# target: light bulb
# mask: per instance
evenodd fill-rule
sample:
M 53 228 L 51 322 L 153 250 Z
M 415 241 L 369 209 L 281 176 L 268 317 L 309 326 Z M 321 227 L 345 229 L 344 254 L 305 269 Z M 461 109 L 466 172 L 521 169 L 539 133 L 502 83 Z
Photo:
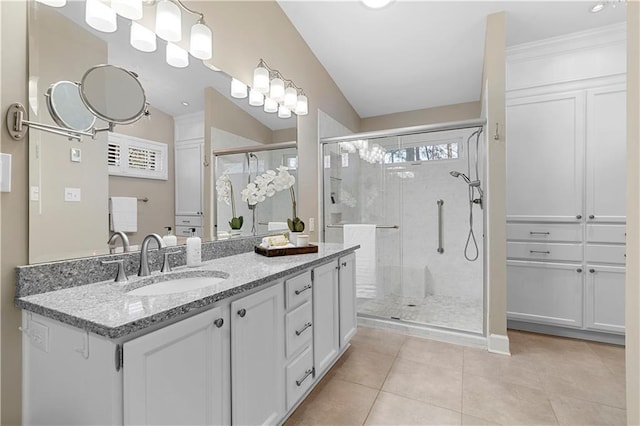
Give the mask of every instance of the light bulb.
M 300 116 L 309 114 L 308 113 L 308 101 L 306 96 L 304 95 L 299 95 L 297 98 L 297 102 L 295 110 L 296 114 Z
M 274 113 L 278 111 L 278 103 L 274 100 L 268 97 L 266 97 L 264 103 L 264 111 L 268 113 Z
M 249 104 L 253 106 L 262 106 L 264 103 L 264 95 L 258 91 L 252 88 L 249 92 Z
M 141 51 L 146 52 L 151 52 L 155 51 L 157 47 L 156 42 L 156 36 L 154 32 L 139 24 L 133 21 L 131 25 L 130 38 L 130 44 L 135 48 Z
M 125 18 L 132 20 L 136 20 L 141 19 L 143 15 L 142 4 L 142 0 L 111 0 L 111 8 L 119 15 Z
M 291 110 L 286 107 L 282 105 L 280 105 L 278 109 L 278 117 L 281 118 L 287 118 L 291 117 Z
M 253 88 L 257 91 L 263 94 L 267 94 L 269 91 L 269 71 L 263 67 L 259 66 L 254 69 L 253 82 Z
M 85 17 L 86 24 L 99 31 L 106 32 L 114 32 L 117 28 L 116 14 L 110 7 L 98 0 L 87 0 L 86 2 Z
M 183 68 L 189 66 L 188 52 L 180 47 L 172 43 L 167 43 L 166 52 L 166 62 L 170 65 L 179 68 Z
M 282 101 L 284 98 L 285 91 L 283 79 L 277 78 L 271 80 L 269 97 L 278 102 Z
M 66 5 L 66 0 L 35 0 L 38 2 L 51 7 L 62 7 Z
M 164 40 L 174 42 L 180 41 L 182 36 L 181 19 L 181 13 L 179 7 L 169 0 L 162 0 L 157 4 L 156 17 L 156 26 L 155 30 L 157 35 Z
M 240 81 L 234 78 L 232 78 L 231 83 L 231 96 L 235 98 L 241 99 L 247 97 L 247 85 L 246 85 Z
M 197 23 L 191 27 L 190 44 L 190 53 L 196 58 L 204 60 L 211 59 L 212 55 L 212 34 L 210 29 L 205 25 L 201 23 Z
M 293 86 L 292 88 L 291 86 L 286 88 L 284 98 L 284 104 L 287 108 L 291 110 L 296 108 L 297 102 L 297 91 Z

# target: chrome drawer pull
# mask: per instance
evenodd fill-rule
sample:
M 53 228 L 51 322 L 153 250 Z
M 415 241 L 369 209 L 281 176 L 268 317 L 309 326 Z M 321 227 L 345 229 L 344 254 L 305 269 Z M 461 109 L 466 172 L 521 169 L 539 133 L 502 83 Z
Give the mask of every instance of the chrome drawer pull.
M 312 326 L 312 323 L 310 322 L 306 322 L 308 323 L 305 323 L 302 329 L 294 331 L 297 336 L 299 336 L 307 329 Z
M 550 235 L 550 232 L 544 232 L 530 231 L 530 235 Z
M 306 370 L 304 375 L 301 379 L 297 380 L 296 381 L 297 386 L 301 386 L 304 381 L 312 374 L 314 373 L 314 369 L 313 367 L 311 368 Z
M 595 269 L 589 269 L 590 274 L 591 273 L 595 273 L 596 272 Z
M 224 322 L 223 318 L 219 318 L 214 321 L 214 324 L 217 328 L 221 328 L 223 326 Z
M 305 291 L 310 289 L 312 288 L 312 284 L 308 284 L 301 288 L 302 289 L 295 290 L 295 295 L 299 295 Z
M 550 254 L 550 251 L 544 251 L 530 250 L 530 253 L 532 254 L 536 253 L 534 254 Z

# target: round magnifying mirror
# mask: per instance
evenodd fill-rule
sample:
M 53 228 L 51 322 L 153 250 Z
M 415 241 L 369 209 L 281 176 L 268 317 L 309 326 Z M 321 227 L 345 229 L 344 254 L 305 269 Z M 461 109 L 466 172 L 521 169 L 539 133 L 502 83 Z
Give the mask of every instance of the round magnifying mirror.
M 146 96 L 143 88 L 135 74 L 122 68 L 111 65 L 99 65 L 89 69 L 82 78 L 80 85 L 80 97 L 89 110 L 99 118 L 113 124 L 129 124 L 135 122 L 145 114 L 146 108 Z
M 81 99 L 77 83 L 66 81 L 59 81 L 48 88 L 46 95 L 46 101 L 49 112 L 54 121 L 60 126 L 70 129 L 82 131 L 88 131 L 93 128 L 96 118 L 87 108 Z

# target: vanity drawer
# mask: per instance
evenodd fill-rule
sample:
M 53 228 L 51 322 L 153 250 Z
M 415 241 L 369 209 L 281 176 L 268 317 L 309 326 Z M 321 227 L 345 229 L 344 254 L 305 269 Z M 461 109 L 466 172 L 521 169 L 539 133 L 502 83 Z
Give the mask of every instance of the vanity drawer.
M 582 240 L 582 228 L 580 224 L 546 224 L 524 223 L 507 223 L 507 239 L 512 240 L 554 241 L 559 241 L 578 242 Z
M 299 400 L 309 388 L 313 382 L 315 374 L 313 363 L 313 353 L 309 345 L 290 365 L 286 367 L 286 386 L 287 410 L 290 410 Z
M 308 271 L 295 277 L 286 280 L 285 284 L 286 292 L 286 309 L 289 310 L 310 299 L 312 294 L 312 285 L 311 272 Z
M 203 238 L 203 229 L 202 227 L 190 226 L 177 226 L 176 229 L 175 235 L 179 237 L 190 237 L 191 235 L 191 231 L 194 227 L 196 230 L 196 236 Z
M 176 226 L 198 227 L 202 227 L 203 225 L 202 216 L 176 216 Z
M 626 260 L 625 254 L 626 250 L 625 246 L 587 244 L 586 246 L 585 253 L 586 262 L 597 263 L 606 263 L 625 264 Z
M 626 243 L 626 225 L 587 225 L 587 241 L 591 243 Z
M 551 243 L 507 242 L 507 258 L 512 259 L 539 260 L 562 261 L 569 261 L 582 262 L 582 244 L 575 244 Z
M 308 301 L 286 315 L 285 323 L 286 329 L 286 357 L 288 358 L 298 352 L 302 347 L 311 342 L 313 332 L 312 317 L 312 309 L 311 302 Z

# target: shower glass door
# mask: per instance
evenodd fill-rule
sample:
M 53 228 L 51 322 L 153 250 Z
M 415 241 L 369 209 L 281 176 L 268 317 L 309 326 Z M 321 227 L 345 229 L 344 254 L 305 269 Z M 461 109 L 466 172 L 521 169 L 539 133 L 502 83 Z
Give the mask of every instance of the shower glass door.
M 374 250 L 368 247 L 358 250 L 356 284 L 361 276 L 369 280 L 375 276 L 374 292 L 357 290 L 358 315 L 414 323 L 479 334 L 483 333 L 483 215 L 480 206 L 469 202 L 469 186 L 462 177 L 456 178 L 449 173 L 456 170 L 469 176 L 467 168 L 467 139 L 474 129 L 396 136 L 358 141 L 327 143 L 323 145 L 324 165 L 324 241 L 329 242 L 344 242 L 345 226 L 352 224 L 375 224 Z M 466 256 L 476 261 L 465 260 L 465 245 L 469 236 L 470 206 L 473 210 L 472 223 L 478 250 L 470 237 Z M 375 265 L 373 270 L 363 270 L 359 265 Z M 472 143 L 472 169 L 475 161 L 475 144 Z

